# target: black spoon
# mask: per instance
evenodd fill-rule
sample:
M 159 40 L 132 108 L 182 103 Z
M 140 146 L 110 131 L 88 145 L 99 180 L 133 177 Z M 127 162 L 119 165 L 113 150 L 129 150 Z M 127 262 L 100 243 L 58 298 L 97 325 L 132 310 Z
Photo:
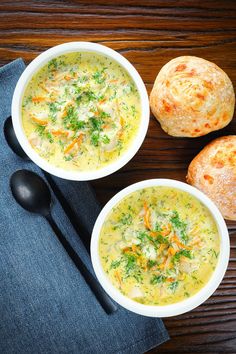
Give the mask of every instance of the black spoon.
M 111 314 L 117 310 L 116 306 L 109 297 L 98 282 L 86 267 L 81 259 L 64 236 L 51 216 L 51 207 L 52 203 L 50 190 L 44 180 L 40 176 L 33 172 L 28 170 L 19 170 L 12 174 L 10 181 L 10 186 L 14 197 L 19 204 L 25 209 L 31 212 L 39 214 L 46 218 L 56 235 L 58 239 L 64 247 L 66 251 L 82 275 L 93 292 L 106 313 Z
M 46 171 L 42 170 L 43 173 L 53 191 L 57 197 L 64 211 L 68 217 L 74 228 L 79 235 L 85 247 L 90 255 L 90 235 L 84 226 L 80 221 L 61 191 L 51 177 Z M 11 115 L 6 120 L 4 124 L 4 132 L 5 138 L 9 146 L 13 151 L 17 155 L 27 161 L 31 161 L 27 154 L 24 151 L 19 143 L 14 130 Z

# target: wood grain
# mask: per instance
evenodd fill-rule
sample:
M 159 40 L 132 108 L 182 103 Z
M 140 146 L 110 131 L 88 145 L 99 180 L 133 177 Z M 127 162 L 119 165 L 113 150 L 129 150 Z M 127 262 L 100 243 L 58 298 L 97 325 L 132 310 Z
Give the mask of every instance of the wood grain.
M 180 55 L 195 55 L 213 61 L 227 72 L 235 87 L 236 76 L 236 1 L 200 1 L 192 0 L 186 1 L 174 0 L 170 1 L 134 0 L 124 0 L 117 2 L 113 0 L 77 1 L 70 0 L 28 1 L 0 1 L 0 66 L 21 56 L 27 64 L 38 54 L 51 46 L 70 41 L 92 41 L 104 44 L 120 52 L 137 68 L 145 83 L 149 93 L 155 78 L 161 67 L 169 60 Z M 164 320 L 172 339 L 160 347 L 152 350 L 151 353 L 202 353 L 206 354 L 227 353 L 236 354 L 236 232 L 232 232 L 236 223 L 228 222 L 231 233 L 231 251 L 229 267 L 223 281 L 213 296 L 202 305 L 188 314 Z M 115 174 L 92 183 L 102 206 L 117 192 L 132 183 L 148 178 L 172 178 L 184 181 L 189 162 L 206 144 L 216 137 L 236 133 L 236 122 L 235 118 L 225 129 L 197 139 L 174 138 L 164 133 L 153 116 L 151 116 L 148 134 L 140 150 L 128 164 Z

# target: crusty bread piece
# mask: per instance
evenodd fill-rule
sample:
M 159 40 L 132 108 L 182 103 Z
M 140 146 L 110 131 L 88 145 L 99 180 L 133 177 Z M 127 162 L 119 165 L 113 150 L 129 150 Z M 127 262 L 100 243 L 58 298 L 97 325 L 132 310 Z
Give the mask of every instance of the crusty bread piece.
M 170 61 L 164 65 L 157 76 L 152 90 L 150 96 L 150 104 L 152 112 L 161 125 L 164 131 L 173 136 L 186 137 L 198 137 L 207 134 L 212 131 L 220 129 L 226 126 L 231 120 L 233 116 L 235 101 L 234 89 L 230 80 L 226 73 L 215 64 L 201 58 L 193 56 L 181 56 Z
M 236 135 L 231 135 L 218 138 L 213 141 L 204 148 L 191 162 L 188 169 L 188 173 L 186 178 L 188 183 L 198 188 L 211 198 L 219 208 L 224 218 L 230 220 L 236 220 Z

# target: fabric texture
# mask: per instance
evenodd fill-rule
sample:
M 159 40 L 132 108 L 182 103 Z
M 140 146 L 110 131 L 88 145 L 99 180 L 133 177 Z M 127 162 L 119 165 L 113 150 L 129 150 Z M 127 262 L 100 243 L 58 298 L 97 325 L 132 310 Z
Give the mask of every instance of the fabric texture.
M 46 220 L 40 216 L 27 212 L 16 203 L 10 191 L 9 180 L 12 173 L 19 169 L 28 169 L 36 172 L 44 178 L 43 172 L 33 163 L 22 160 L 12 152 L 6 142 L 3 132 L 4 121 L 10 114 L 11 99 L 17 81 L 25 66 L 22 60 L 18 59 L 0 69 L 0 149 L 1 153 L 0 192 L 0 303 L 0 353 L 107 353 L 142 353 L 160 344 L 169 338 L 166 330 L 161 320 L 137 315 L 118 306 L 118 311 L 110 316 L 105 313 L 81 275 L 57 239 Z M 100 209 L 88 182 L 69 182 L 56 177 L 52 178 L 75 214 L 83 223 L 89 235 Z M 92 272 L 90 258 L 78 234 L 72 226 L 56 196 L 52 191 L 53 199 L 52 215 L 66 237 Z

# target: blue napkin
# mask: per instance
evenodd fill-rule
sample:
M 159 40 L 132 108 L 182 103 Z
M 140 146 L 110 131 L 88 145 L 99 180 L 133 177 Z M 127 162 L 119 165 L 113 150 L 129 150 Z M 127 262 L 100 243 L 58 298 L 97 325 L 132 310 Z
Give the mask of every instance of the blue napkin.
M 139 316 L 120 307 L 117 312 L 111 315 L 107 315 L 102 308 L 54 234 L 47 222 L 44 218 L 27 212 L 18 205 L 13 198 L 9 186 L 9 178 L 14 171 L 24 168 L 37 172 L 40 176 L 44 176 L 41 170 L 31 162 L 26 162 L 14 155 L 6 143 L 3 132 L 3 125 L 5 120 L 10 114 L 10 108 L 13 91 L 17 81 L 25 66 L 22 60 L 18 59 L 0 69 L 0 149 L 1 153 L 0 194 L 0 312 L 0 353 L 103 353 L 121 353 L 134 354 L 142 353 L 166 341 L 169 337 L 161 320 Z M 87 231 L 91 233 L 92 228 L 100 209 L 89 184 L 82 182 L 71 182 L 52 177 L 57 186 L 75 213 L 83 222 Z M 79 254 L 92 272 L 92 267 L 88 254 L 80 238 L 73 228 L 56 196 L 52 191 L 53 199 L 53 217 L 74 248 Z

